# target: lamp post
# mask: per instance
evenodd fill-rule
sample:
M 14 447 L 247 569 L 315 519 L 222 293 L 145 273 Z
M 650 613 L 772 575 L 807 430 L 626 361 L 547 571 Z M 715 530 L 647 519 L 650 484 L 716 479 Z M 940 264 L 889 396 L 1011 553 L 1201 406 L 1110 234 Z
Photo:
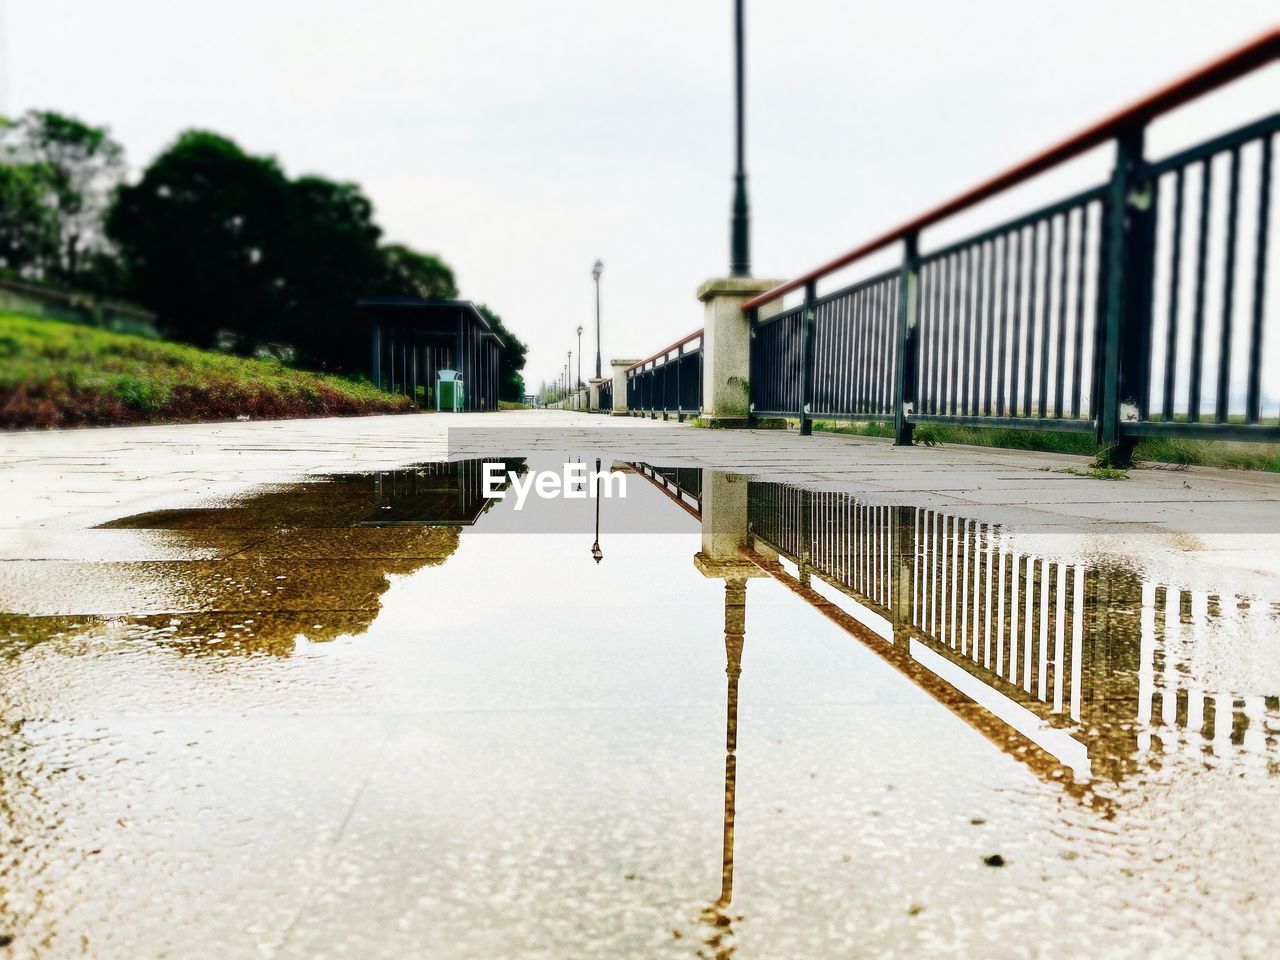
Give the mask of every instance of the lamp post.
M 577 382 L 576 387 L 580 388 L 582 384 L 581 373 L 581 340 L 584 328 L 580 325 L 577 327 L 578 343 Z
M 744 0 L 736 0 L 735 5 L 736 120 L 736 156 L 735 185 L 731 226 L 731 252 L 730 273 L 731 277 L 750 277 L 749 224 L 749 209 L 746 184 L 744 140 Z
M 597 259 L 592 270 L 592 275 L 595 282 L 596 296 L 596 317 L 597 349 L 595 377 L 599 380 L 602 376 L 601 347 L 600 314 L 600 279 L 603 269 L 602 260 Z
M 573 351 L 569 350 L 567 353 L 566 378 L 566 385 L 569 386 L 572 374 L 572 365 Z

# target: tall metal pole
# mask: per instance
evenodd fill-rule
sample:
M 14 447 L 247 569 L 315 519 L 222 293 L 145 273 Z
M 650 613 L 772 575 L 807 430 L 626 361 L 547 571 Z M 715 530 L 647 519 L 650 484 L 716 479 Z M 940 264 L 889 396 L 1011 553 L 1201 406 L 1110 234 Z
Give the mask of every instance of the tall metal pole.
M 597 379 L 602 379 L 601 340 L 601 334 L 600 283 L 600 278 L 602 274 L 603 266 L 602 260 L 597 259 L 592 272 L 596 289 L 596 322 L 597 344 L 596 371 L 595 375 Z
M 749 232 L 749 210 L 746 183 L 744 137 L 745 133 L 744 100 L 744 0 L 735 0 L 736 105 L 736 157 L 735 186 L 732 217 L 730 276 L 735 277 L 747 277 L 751 276 Z
M 576 387 L 580 388 L 582 383 L 581 374 L 581 340 L 584 327 L 580 326 L 577 328 L 578 342 L 578 348 L 577 382 Z

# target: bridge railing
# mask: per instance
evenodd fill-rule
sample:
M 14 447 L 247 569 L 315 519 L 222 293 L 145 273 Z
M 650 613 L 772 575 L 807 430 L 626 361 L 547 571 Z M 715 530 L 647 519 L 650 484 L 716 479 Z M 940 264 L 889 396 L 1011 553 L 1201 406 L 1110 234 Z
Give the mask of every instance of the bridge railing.
M 1272 32 L 913 220 L 743 304 L 752 325 L 750 396 L 752 414 L 797 416 L 804 434 L 814 418 L 894 422 L 897 442 L 909 442 L 914 424 L 931 422 L 1094 433 L 1101 446 L 1122 451 L 1140 436 L 1194 436 L 1280 442 L 1280 385 L 1264 381 L 1268 351 L 1280 335 L 1280 310 L 1266 302 L 1266 280 L 1280 261 L 1269 235 L 1277 204 L 1275 150 L 1279 113 L 1164 159 L 1149 162 L 1143 152 L 1144 129 L 1153 119 L 1280 58 L 1280 29 Z M 1109 141 L 1117 147 L 1114 172 L 1105 183 L 937 250 L 921 253 L 922 231 Z M 819 297 L 817 283 L 897 243 L 904 249 L 901 267 Z M 804 303 L 760 320 L 759 308 L 801 290 Z
M 613 403 L 613 382 L 611 380 L 601 383 L 598 389 L 598 408 L 596 412 L 609 413 L 612 411 Z
M 636 363 L 625 370 L 627 389 L 627 409 L 633 413 L 664 417 L 675 416 L 679 419 L 696 415 L 701 411 L 703 362 L 702 330 L 698 330 L 655 354 Z

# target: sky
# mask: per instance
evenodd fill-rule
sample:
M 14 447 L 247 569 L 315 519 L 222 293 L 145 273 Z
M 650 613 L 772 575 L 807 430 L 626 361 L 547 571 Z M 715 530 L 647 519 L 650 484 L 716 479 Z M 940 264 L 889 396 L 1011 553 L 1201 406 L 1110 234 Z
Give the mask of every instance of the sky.
M 186 128 L 207 128 L 230 136 L 251 152 L 275 155 L 291 174 L 314 173 L 363 185 L 389 238 L 440 255 L 455 268 L 462 297 L 489 303 L 530 346 L 526 384 L 554 379 L 584 326 L 582 376 L 592 374 L 595 356 L 593 262 L 602 258 L 603 357 L 643 357 L 701 326 L 698 284 L 727 272 L 732 156 L 732 0 L 647 0 L 643 3 L 396 0 L 0 0 L 0 111 L 54 108 L 112 128 L 136 172 Z M 1126 0 L 1122 2 L 747 0 L 748 156 L 755 276 L 787 279 L 914 215 L 1274 25 L 1280 18 L 1274 0 Z M 1273 111 L 1280 102 L 1280 70 L 1274 66 L 1161 122 L 1150 133 L 1154 157 Z M 922 247 L 1097 182 L 1106 174 L 1111 155 L 1102 150 L 927 235 Z

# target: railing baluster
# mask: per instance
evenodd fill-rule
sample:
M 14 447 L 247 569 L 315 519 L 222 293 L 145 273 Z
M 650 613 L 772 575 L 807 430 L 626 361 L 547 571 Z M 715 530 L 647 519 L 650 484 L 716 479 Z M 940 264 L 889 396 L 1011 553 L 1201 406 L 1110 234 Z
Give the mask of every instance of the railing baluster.
M 1269 223 L 1271 208 L 1271 183 L 1273 160 L 1273 135 L 1269 134 L 1264 138 L 1260 163 L 1260 178 L 1258 220 L 1256 235 L 1253 296 L 1246 420 L 1250 424 L 1258 424 L 1260 420 L 1260 389 L 1263 335 L 1265 283 L 1267 256 Z
M 1162 412 L 1162 420 L 1172 422 L 1174 418 L 1174 400 L 1175 396 L 1178 323 L 1181 283 L 1182 239 L 1184 224 L 1184 201 L 1185 189 L 1184 168 L 1178 168 L 1174 180 L 1174 207 L 1172 229 L 1172 243 L 1169 288 Z
M 918 259 L 918 234 L 911 234 L 905 239 L 903 260 L 899 281 L 896 361 L 894 415 L 895 445 L 909 445 L 912 441 L 912 425 L 908 417 L 917 410 L 920 361 L 918 354 L 921 341 L 920 274 Z
M 1041 221 L 1037 220 L 1031 227 L 1031 243 L 1028 279 L 1027 336 L 1023 376 L 1023 395 L 1022 402 L 1023 416 L 1030 417 L 1034 414 L 1033 406 L 1034 398 L 1033 394 L 1036 354 L 1037 296 Z
M 1231 151 L 1226 230 L 1221 341 L 1217 382 L 1216 423 L 1226 423 L 1229 411 L 1229 393 L 1232 345 L 1232 330 L 1235 280 L 1236 240 L 1238 220 L 1240 159 L 1240 150 L 1238 146 Z
M 1015 418 L 1019 416 L 1019 386 L 1021 378 L 1020 362 L 1022 331 L 1022 284 L 1024 273 L 1023 240 L 1024 228 L 1018 228 L 1014 235 L 1014 291 L 1012 325 L 1010 341 L 1011 358 L 1009 368 L 1009 403 L 1008 416 Z
M 810 417 L 810 401 L 812 390 L 815 308 L 814 303 L 816 294 L 814 283 L 806 284 L 804 307 L 800 314 L 800 355 L 799 426 L 801 435 L 810 435 L 812 431 L 812 423 Z
M 950 279 L 951 307 L 948 328 L 948 358 L 950 365 L 950 371 L 945 399 L 947 412 L 952 415 L 957 415 L 959 408 L 959 383 L 960 324 L 961 305 L 960 301 L 962 252 L 955 254 L 950 260 L 955 265 Z
M 992 395 L 994 379 L 993 359 L 995 339 L 1000 335 L 996 323 L 996 283 L 998 256 L 997 257 L 998 241 L 996 237 L 987 242 L 988 251 L 987 260 L 985 339 L 981 403 L 980 412 L 989 417 L 992 413 Z
M 1086 265 L 1089 230 L 1089 204 L 1079 206 L 1079 234 L 1076 285 L 1076 308 L 1075 325 L 1073 333 L 1073 354 L 1071 419 L 1078 419 L 1080 414 L 1083 361 L 1083 336 L 1086 281 Z
M 1208 247 L 1210 197 L 1212 183 L 1212 156 L 1201 161 L 1201 191 L 1198 223 L 1196 280 L 1188 407 L 1188 422 L 1198 422 L 1200 418 L 1200 399 L 1201 391 L 1205 303 L 1206 274 Z
M 970 411 L 969 400 L 970 395 L 972 352 L 971 345 L 972 339 L 973 291 L 974 259 L 973 252 L 967 247 L 962 255 L 963 271 L 963 289 L 961 293 L 963 304 L 963 313 L 961 347 L 958 353 L 961 374 L 958 383 L 958 403 L 962 415 L 968 415 Z
M 1070 228 L 1071 223 L 1069 211 L 1064 211 L 1060 219 L 1061 227 L 1058 294 L 1058 308 L 1054 392 L 1054 416 L 1061 419 L 1064 410 L 1065 360 L 1067 323 L 1067 303 L 1069 264 Z M 1042 416 L 1045 409 L 1042 403 Z
M 929 351 L 928 404 L 928 413 L 935 416 L 938 412 L 938 405 L 937 401 L 941 384 L 939 368 L 942 349 L 942 292 L 945 286 L 945 273 L 943 260 L 932 260 L 929 265 L 929 281 L 932 292 L 932 301 L 929 313 L 928 331 Z
M 1010 263 L 1010 235 L 1006 233 L 999 237 L 1001 270 L 1001 287 L 999 301 L 999 316 L 996 336 L 998 341 L 995 398 L 996 417 L 1005 417 L 1006 365 L 1006 352 L 1009 326 L 1008 307 Z

